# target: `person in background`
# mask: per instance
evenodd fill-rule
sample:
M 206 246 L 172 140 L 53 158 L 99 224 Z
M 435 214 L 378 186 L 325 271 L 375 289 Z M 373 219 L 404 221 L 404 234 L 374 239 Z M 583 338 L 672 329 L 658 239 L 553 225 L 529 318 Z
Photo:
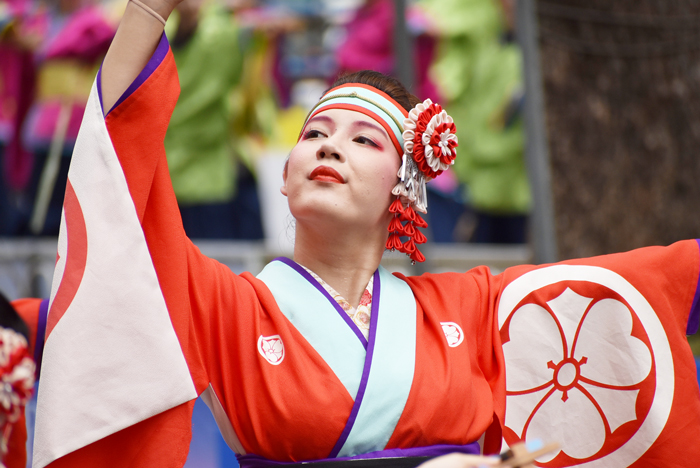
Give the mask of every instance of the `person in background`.
M 46 4 L 44 15 L 45 19 L 40 41 L 33 52 L 38 68 L 36 100 L 30 110 L 23 131 L 25 145 L 33 152 L 35 160 L 28 189 L 29 205 L 22 214 L 23 219 L 14 235 L 57 235 L 61 217 L 61 210 L 66 184 L 68 166 L 91 86 L 99 65 L 114 35 L 115 27 L 95 0 L 52 0 Z
M 31 152 L 26 149 L 21 136 L 26 117 L 34 98 L 36 75 L 36 70 L 33 53 L 40 43 L 45 17 L 34 3 L 27 0 L 11 0 L 0 4 L 0 221 L 0 237 L 17 234 L 22 222 L 21 213 L 31 210 L 26 192 L 33 169 L 33 157 Z
M 367 0 L 355 13 L 354 17 L 346 26 L 347 33 L 345 41 L 341 44 L 337 52 L 339 75 L 368 69 L 391 75 L 396 72 L 394 41 L 395 13 L 393 0 Z M 434 101 L 439 101 L 441 96 L 438 89 L 427 73 L 434 58 L 436 40 L 432 31 L 428 30 L 427 19 L 420 8 L 412 7 L 407 13 L 409 31 L 412 36 L 415 80 L 415 89 L 410 90 L 421 100 L 428 98 Z
M 231 95 L 241 82 L 244 53 L 238 51 L 246 50 L 245 41 L 230 10 L 217 3 L 204 0 L 186 0 L 178 6 L 166 29 L 178 68 L 181 93 L 166 134 L 165 143 L 170 173 L 186 231 L 191 238 L 257 239 L 263 237 L 254 177 L 238 156 L 232 122 L 234 111 L 231 107 Z M 240 210 L 241 203 L 248 209 Z
M 433 29 L 440 38 L 438 57 L 430 72 L 447 100 L 445 107 L 460 124 L 457 131 L 460 147 L 460 157 L 455 162 L 454 171 L 465 190 L 465 200 L 476 215 L 476 226 L 462 235 L 463 240 L 482 243 L 522 243 L 526 241 L 527 219 L 531 206 L 531 198 L 524 160 L 524 134 L 521 110 L 523 99 L 521 54 L 513 36 L 513 13 L 514 5 L 512 0 L 471 0 L 467 2 L 458 0 L 420 0 L 419 5 L 425 9 L 434 24 Z

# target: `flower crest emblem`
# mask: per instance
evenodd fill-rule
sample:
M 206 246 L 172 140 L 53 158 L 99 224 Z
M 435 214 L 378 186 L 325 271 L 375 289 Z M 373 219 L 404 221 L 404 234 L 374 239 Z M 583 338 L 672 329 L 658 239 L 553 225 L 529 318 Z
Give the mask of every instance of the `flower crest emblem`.
M 280 365 L 285 356 L 285 350 L 283 342 L 279 335 L 266 336 L 260 335 L 258 339 L 257 346 L 259 352 L 267 362 L 273 365 Z
M 454 163 L 458 141 L 456 134 L 456 128 L 453 120 L 439 104 L 433 103 L 430 99 L 426 99 L 423 103 L 419 103 L 409 112 L 409 116 L 404 121 L 404 152 L 412 157 L 418 168 L 429 180 L 436 177 Z
M 538 466 L 551 467 L 583 466 L 588 467 L 627 466 L 635 461 L 653 444 L 668 420 L 670 405 L 666 395 L 673 390 L 673 365 L 667 338 L 658 317 L 645 298 L 626 280 L 610 270 L 589 266 L 558 265 L 529 272 L 514 281 L 504 290 L 499 306 L 498 317 L 506 366 L 506 414 L 504 440 L 509 444 L 522 440 L 556 440 L 562 446 L 560 451 L 537 458 Z

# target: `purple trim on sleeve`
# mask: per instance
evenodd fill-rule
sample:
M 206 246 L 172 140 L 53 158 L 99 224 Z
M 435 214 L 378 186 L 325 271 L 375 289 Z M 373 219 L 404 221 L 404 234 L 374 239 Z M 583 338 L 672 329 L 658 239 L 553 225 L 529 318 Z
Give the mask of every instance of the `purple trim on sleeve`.
M 38 381 L 40 373 L 45 341 L 45 334 L 47 322 L 49 299 L 44 299 L 40 304 L 37 326 L 37 330 L 34 349 L 34 359 L 36 367 L 35 373 L 35 377 Z
M 170 49 L 169 43 L 164 32 L 156 49 L 144 68 L 136 78 L 121 96 L 107 114 L 116 108 L 132 94 L 146 81 L 162 62 Z M 100 101 L 101 99 L 101 85 L 98 89 L 100 93 Z M 98 73 L 98 78 L 101 74 L 101 67 Z
M 690 311 L 687 326 L 686 334 L 691 335 L 697 333 L 700 325 L 700 274 L 697 282 L 694 299 Z M 699 248 L 700 250 L 700 239 L 696 239 Z
M 481 452 L 478 442 L 474 442 L 466 445 L 437 445 L 425 447 L 415 447 L 404 449 L 391 449 L 362 454 L 351 457 L 332 458 L 302 462 L 279 462 L 266 459 L 257 455 L 250 454 L 237 456 L 241 468 L 284 466 L 298 466 L 302 464 L 312 467 L 316 463 L 338 462 L 358 460 L 396 458 L 415 457 L 435 457 L 452 453 L 460 453 L 477 455 Z M 347 463 L 347 466 L 351 467 L 353 463 Z
M 103 115 L 104 115 L 104 110 L 102 94 L 101 83 L 101 70 L 102 66 L 100 66 L 97 73 L 96 80 L 96 84 L 99 102 Z
M 368 345 L 367 339 L 366 339 L 356 324 L 351 319 L 338 303 L 338 302 L 334 300 L 321 284 L 300 265 L 292 260 L 285 257 L 277 257 L 272 261 L 281 261 L 295 270 L 324 295 L 337 311 L 341 317 L 348 325 L 358 338 L 366 350 Z
M 344 429 L 329 456 L 331 458 L 336 458 L 346 441 L 354 424 L 362 402 L 367 385 L 376 341 L 376 336 L 381 288 L 379 271 L 375 270 L 374 277 L 371 312 L 370 324 L 369 341 L 362 375 L 360 384 L 351 413 Z

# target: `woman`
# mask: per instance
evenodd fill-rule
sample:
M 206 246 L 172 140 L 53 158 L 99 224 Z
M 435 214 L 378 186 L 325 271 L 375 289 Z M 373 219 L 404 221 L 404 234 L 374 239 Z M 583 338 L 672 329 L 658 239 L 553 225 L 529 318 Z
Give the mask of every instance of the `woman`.
M 294 260 L 276 259 L 257 276 L 238 274 L 202 255 L 183 234 L 161 144 L 177 94 L 176 70 L 161 26 L 177 2 L 131 0 L 95 85 L 71 167 L 47 330 L 37 422 L 35 466 L 180 466 L 185 460 L 192 400 L 202 394 L 243 467 L 327 459 L 413 457 L 416 464 L 426 457 L 455 452 L 478 454 L 482 435 L 484 452 L 493 454 L 501 448 L 501 434 L 510 442 L 533 435 L 506 417 L 505 364 L 518 365 L 526 346 L 515 332 L 525 324 L 550 318 L 538 313 L 550 304 L 583 304 L 593 294 L 602 310 L 625 317 L 633 315 L 618 308 L 628 291 L 616 281 L 604 283 L 611 274 L 635 283 L 654 306 L 672 318 L 664 329 L 673 349 L 680 347 L 686 322 L 697 313 L 698 242 L 585 261 L 585 266 L 553 270 L 523 265 L 493 277 L 484 266 L 468 273 L 408 277 L 393 275 L 378 267 L 385 247 L 400 249 L 419 262 L 423 180 L 444 169 L 455 155 L 452 121 L 429 103 L 416 104 L 399 84 L 370 72 L 330 90 L 312 111 L 288 160 L 282 190 L 297 221 Z M 539 418 L 532 418 L 534 434 L 565 436 L 560 461 L 577 455 L 606 456 L 626 447 L 620 437 L 654 419 L 654 404 L 624 426 L 625 434 L 608 430 L 574 438 L 566 420 L 547 434 Z M 564 357 L 551 354 L 548 380 L 539 390 L 555 385 L 542 402 L 585 398 L 580 381 L 592 364 L 568 350 Z M 675 405 L 667 420 L 700 425 L 700 402 Z M 634 358 L 655 347 L 638 328 L 613 335 L 629 336 Z M 644 398 L 662 386 L 660 378 L 630 383 Z M 535 381 L 543 371 L 539 367 L 514 373 L 517 383 Z M 669 448 L 649 445 L 643 453 L 658 457 Z M 583 275 L 588 269 L 611 271 L 599 280 Z M 604 282 L 600 287 L 587 286 L 592 280 Z M 473 459 L 449 458 L 469 465 Z M 671 272 L 657 266 L 672 262 Z M 571 368 L 579 372 L 563 382 Z

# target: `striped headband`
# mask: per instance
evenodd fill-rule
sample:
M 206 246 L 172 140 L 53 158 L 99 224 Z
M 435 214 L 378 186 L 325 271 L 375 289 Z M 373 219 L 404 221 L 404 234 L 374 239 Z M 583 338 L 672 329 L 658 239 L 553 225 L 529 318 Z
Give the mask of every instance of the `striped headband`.
M 354 111 L 362 113 L 372 118 L 384 127 L 399 155 L 403 154 L 403 143 L 404 121 L 408 116 L 408 112 L 389 95 L 371 86 L 359 83 L 348 83 L 331 89 L 322 97 L 306 118 L 300 134 L 300 139 L 309 120 L 321 112 L 330 109 L 341 109 Z
M 330 89 L 319 101 L 306 118 L 299 139 L 303 134 L 309 120 L 321 112 L 330 109 L 340 109 L 360 112 L 372 118 L 384 128 L 402 159 L 402 164 L 397 174 L 399 181 L 391 192 L 397 197 L 388 210 L 394 215 L 388 228 L 390 234 L 386 244 L 387 249 L 400 251 L 407 254 L 414 263 L 425 261 L 424 257 L 416 245 L 426 242 L 426 237 L 417 229 L 428 227 L 418 212 L 427 214 L 427 201 L 426 182 L 435 178 L 455 162 L 457 144 L 456 129 L 452 118 L 437 104 L 428 99 L 417 104 L 409 113 L 387 94 L 369 85 L 358 83 L 349 83 Z

